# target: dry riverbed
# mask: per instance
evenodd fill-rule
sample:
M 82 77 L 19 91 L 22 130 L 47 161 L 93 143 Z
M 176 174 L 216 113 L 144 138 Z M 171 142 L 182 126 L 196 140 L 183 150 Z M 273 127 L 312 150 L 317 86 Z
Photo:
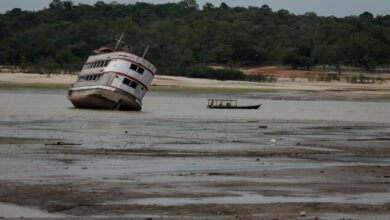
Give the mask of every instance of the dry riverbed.
M 81 218 L 200 219 L 390 219 L 390 102 L 313 101 L 304 94 L 297 93 L 294 100 L 279 95 L 270 100 L 261 98 L 262 94 L 254 93 L 240 94 L 243 103 L 263 103 L 262 109 L 255 111 L 210 110 L 205 108 L 205 99 L 223 94 L 198 94 L 190 97 L 186 94 L 167 92 L 150 92 L 144 101 L 144 110 L 139 112 L 98 111 L 73 109 L 67 100 L 65 90 L 20 89 L 0 89 L 0 96 L 0 209 L 0 216 L 7 218 L 31 217 L 40 218 Z

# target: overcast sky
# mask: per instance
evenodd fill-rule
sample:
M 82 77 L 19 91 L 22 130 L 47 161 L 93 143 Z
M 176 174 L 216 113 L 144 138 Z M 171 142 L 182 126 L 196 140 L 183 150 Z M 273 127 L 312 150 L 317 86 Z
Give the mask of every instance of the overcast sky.
M 225 2 L 230 6 L 260 6 L 267 3 L 273 10 L 286 9 L 295 14 L 303 14 L 307 12 L 315 12 L 319 15 L 328 16 L 332 15 L 340 17 L 351 15 L 358 15 L 366 11 L 368 11 L 375 15 L 383 15 L 390 14 L 390 0 L 226 0 L 222 1 L 218 0 L 197 0 L 198 4 L 201 6 L 208 2 L 210 2 L 217 6 L 219 6 L 221 2 Z M 52 0 L 0 0 L 0 14 L 14 8 L 21 8 L 24 10 L 39 10 L 45 7 L 47 7 Z M 179 0 L 117 0 L 118 2 L 123 3 L 147 2 L 152 3 L 180 2 Z M 74 4 L 82 3 L 93 4 L 98 0 L 73 0 Z M 104 0 L 108 3 L 113 0 Z

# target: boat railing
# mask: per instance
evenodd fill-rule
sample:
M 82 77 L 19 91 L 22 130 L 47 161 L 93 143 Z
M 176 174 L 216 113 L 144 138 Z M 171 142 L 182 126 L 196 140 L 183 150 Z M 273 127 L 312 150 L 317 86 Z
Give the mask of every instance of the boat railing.
M 238 106 L 237 101 L 238 100 L 232 99 L 208 99 L 208 107 L 220 106 L 223 107 L 223 106 L 230 107 L 236 107 Z

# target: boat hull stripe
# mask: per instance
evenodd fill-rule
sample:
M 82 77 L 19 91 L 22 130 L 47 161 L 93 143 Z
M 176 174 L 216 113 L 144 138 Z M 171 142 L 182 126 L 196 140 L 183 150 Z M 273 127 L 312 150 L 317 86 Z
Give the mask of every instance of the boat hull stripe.
M 143 83 L 137 79 L 124 73 L 120 72 L 112 71 L 108 71 L 110 72 L 103 72 L 106 73 L 115 73 L 115 74 L 123 76 L 132 80 L 133 81 L 134 81 L 140 84 L 144 87 L 145 87 L 146 90 L 148 90 L 148 87 Z
M 98 85 L 96 86 L 87 86 L 72 88 L 69 89 L 72 91 L 79 91 L 91 89 L 103 89 L 113 91 L 115 91 L 116 88 L 111 86 L 104 86 Z
M 146 67 L 140 63 L 127 58 L 112 58 L 115 60 L 122 60 L 136 64 L 147 70 L 154 76 L 156 74 L 152 71 L 147 67 Z

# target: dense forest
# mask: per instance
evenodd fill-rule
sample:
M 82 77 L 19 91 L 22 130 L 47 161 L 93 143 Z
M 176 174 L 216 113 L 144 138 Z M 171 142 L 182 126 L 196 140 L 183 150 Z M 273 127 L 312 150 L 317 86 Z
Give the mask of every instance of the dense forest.
M 210 3 L 200 6 L 193 0 L 184 0 L 178 3 L 157 4 L 139 3 L 125 5 L 114 2 L 109 4 L 99 0 L 93 6 L 84 4 L 75 5 L 72 1 L 53 0 L 47 8 L 36 12 L 26 11 L 16 8 L 0 15 L 0 64 L 34 68 L 38 70 L 54 71 L 60 69 L 68 71 L 78 70 L 93 50 L 102 46 L 115 46 L 115 39 L 125 32 L 125 40 L 133 52 L 141 54 L 149 44 L 150 47 L 147 58 L 157 66 L 160 74 L 182 75 L 206 65 L 247 66 L 276 65 L 282 64 L 301 69 L 309 69 L 315 65 L 331 66 L 337 70 L 342 66 L 359 67 L 371 71 L 381 66 L 390 66 L 390 15 L 374 16 L 368 12 L 359 15 L 340 18 L 319 16 L 311 12 L 301 15 L 295 15 L 286 10 L 274 11 L 266 5 L 259 7 L 229 7 L 226 3 L 216 6 Z

